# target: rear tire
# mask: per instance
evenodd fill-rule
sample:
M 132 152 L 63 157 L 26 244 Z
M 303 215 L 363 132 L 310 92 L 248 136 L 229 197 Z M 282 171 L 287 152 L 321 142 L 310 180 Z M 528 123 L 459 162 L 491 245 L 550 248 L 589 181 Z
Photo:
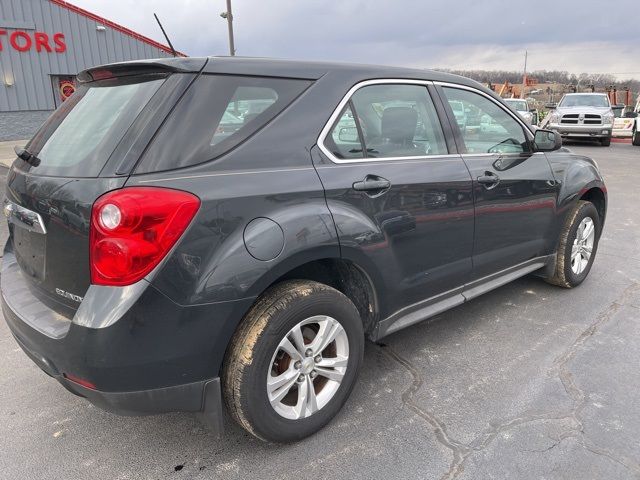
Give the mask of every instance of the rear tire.
M 605 147 L 609 147 L 611 143 L 611 137 L 601 138 L 601 145 Z
M 248 312 L 232 339 L 226 353 L 222 376 L 223 396 L 231 416 L 246 430 L 262 440 L 282 443 L 300 440 L 320 430 L 336 415 L 348 398 L 356 380 L 362 361 L 364 346 L 363 326 L 357 309 L 345 295 L 326 285 L 311 281 L 293 280 L 278 284 L 266 291 Z
M 581 284 L 589 273 L 596 254 L 601 231 L 601 222 L 596 207 L 590 202 L 580 200 L 568 216 L 560 235 L 559 243 L 556 255 L 556 262 L 555 271 L 552 277 L 545 279 L 549 283 L 566 288 L 573 288 Z M 586 228 L 592 228 L 592 237 L 589 242 L 590 231 Z M 585 258 L 588 251 L 588 258 Z
M 632 143 L 635 146 L 640 146 L 640 130 L 637 129 L 633 132 Z

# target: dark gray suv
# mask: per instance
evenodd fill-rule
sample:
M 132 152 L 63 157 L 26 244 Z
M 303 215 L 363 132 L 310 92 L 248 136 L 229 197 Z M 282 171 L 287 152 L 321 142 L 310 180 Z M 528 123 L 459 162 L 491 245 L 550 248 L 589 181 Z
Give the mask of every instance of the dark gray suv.
M 569 288 L 579 285 L 589 273 L 606 216 L 606 187 L 594 161 L 563 149 L 558 133 L 531 129 L 494 94 L 469 79 L 437 72 L 384 67 L 235 58 L 192 58 L 113 64 L 80 73 L 80 88 L 49 119 L 18 155 L 9 173 L 4 211 L 11 229 L 2 264 L 1 286 L 3 314 L 19 345 L 38 366 L 72 392 L 105 409 L 126 415 L 176 411 L 197 412 L 219 432 L 224 402 L 234 419 L 258 438 L 281 442 L 294 441 L 316 432 L 338 412 L 354 386 L 361 365 L 365 337 L 374 341 L 534 271 L 556 285 Z M 462 104 L 469 114 L 461 127 L 450 106 Z

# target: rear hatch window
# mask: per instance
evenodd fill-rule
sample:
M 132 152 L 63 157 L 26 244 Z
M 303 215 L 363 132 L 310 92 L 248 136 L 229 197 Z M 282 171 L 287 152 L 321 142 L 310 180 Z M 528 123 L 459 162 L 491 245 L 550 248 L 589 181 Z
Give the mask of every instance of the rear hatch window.
M 231 150 L 273 119 L 312 83 L 306 80 L 228 75 L 202 75 L 187 92 L 160 130 L 136 169 L 136 173 L 156 172 L 194 165 L 211 160 Z
M 143 109 L 166 79 L 156 75 L 148 75 L 104 80 L 84 85 L 52 115 L 28 144 L 25 149 L 36 158 L 28 163 L 24 162 L 19 168 L 35 175 L 69 177 L 97 177 L 120 141 Z

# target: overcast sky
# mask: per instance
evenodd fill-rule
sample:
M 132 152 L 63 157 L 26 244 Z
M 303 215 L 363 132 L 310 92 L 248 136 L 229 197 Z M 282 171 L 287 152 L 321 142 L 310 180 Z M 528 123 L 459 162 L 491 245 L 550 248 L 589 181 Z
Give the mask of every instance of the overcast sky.
M 640 0 L 542 0 L 534 1 L 469 0 L 232 0 L 237 55 L 347 61 L 437 68 L 522 70 L 525 50 L 529 50 L 529 69 L 565 70 L 575 73 L 613 73 L 622 79 L 631 77 L 640 78 Z M 164 43 L 164 39 L 153 17 L 154 12 L 158 14 L 177 49 L 190 56 L 228 54 L 226 22 L 218 15 L 227 8 L 224 0 L 69 0 L 75 4 Z

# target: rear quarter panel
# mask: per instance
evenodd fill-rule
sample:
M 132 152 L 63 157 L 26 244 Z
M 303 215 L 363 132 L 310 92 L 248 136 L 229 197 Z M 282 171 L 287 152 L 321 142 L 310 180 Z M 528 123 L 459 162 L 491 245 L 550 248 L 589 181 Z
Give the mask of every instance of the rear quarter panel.
M 202 203 L 199 211 L 188 230 L 152 280 L 153 285 L 177 303 L 184 305 L 209 304 L 257 296 L 282 274 L 299 265 L 318 258 L 339 257 L 339 249 L 332 220 L 325 203 L 323 190 L 314 169 L 310 166 L 284 169 L 266 169 L 211 173 L 195 177 L 177 174 L 172 178 L 153 179 L 133 178 L 127 185 L 151 185 L 186 190 L 198 196 Z M 275 250 L 275 257 L 261 260 L 249 253 L 247 225 L 254 219 L 269 219 L 281 229 L 281 247 Z

